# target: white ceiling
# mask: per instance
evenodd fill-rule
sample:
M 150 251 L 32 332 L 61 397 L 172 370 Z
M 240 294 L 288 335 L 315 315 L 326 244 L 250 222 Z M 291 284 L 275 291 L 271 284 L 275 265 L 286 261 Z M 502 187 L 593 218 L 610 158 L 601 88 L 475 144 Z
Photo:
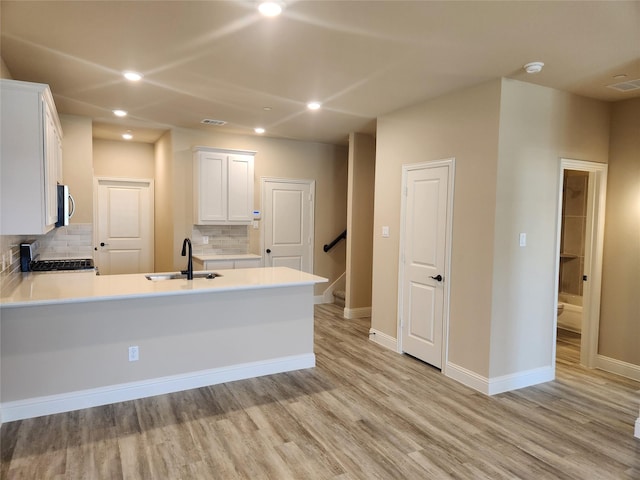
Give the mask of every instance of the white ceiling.
M 350 131 L 375 133 L 375 118 L 400 108 L 498 77 L 513 78 L 612 102 L 640 95 L 640 89 L 623 93 L 606 86 L 626 80 L 640 79 L 640 1 L 499 1 L 288 1 L 283 16 L 265 19 L 257 14 L 254 1 L 1 1 L 1 55 L 14 79 L 50 84 L 59 112 L 93 117 L 95 137 L 119 139 L 124 130 L 131 129 L 137 141 L 153 141 L 170 126 L 250 134 L 257 125 L 266 128 L 268 136 L 344 144 Z M 544 61 L 545 69 L 537 75 L 526 75 L 521 66 L 532 61 Z M 123 70 L 135 70 L 144 74 L 143 81 L 134 85 L 120 77 Z M 200 125 L 202 118 L 226 120 L 228 125 L 217 127 Z M 110 112 L 117 107 L 130 111 L 127 119 L 116 119 Z M 310 112 L 305 105 L 312 99 L 324 103 L 320 111 Z M 614 80 L 616 74 L 627 74 L 626 78 Z

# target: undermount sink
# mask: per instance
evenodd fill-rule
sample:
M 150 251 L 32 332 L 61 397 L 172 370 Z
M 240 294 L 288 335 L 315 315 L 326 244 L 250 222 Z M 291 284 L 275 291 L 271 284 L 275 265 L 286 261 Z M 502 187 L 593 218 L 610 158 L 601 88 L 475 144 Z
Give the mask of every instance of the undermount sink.
M 149 274 L 145 276 L 148 280 L 153 281 L 173 280 L 178 279 L 187 279 L 187 273 L 162 273 L 160 274 Z M 201 278 L 208 279 L 212 279 L 223 276 L 214 272 L 193 272 L 193 279 Z

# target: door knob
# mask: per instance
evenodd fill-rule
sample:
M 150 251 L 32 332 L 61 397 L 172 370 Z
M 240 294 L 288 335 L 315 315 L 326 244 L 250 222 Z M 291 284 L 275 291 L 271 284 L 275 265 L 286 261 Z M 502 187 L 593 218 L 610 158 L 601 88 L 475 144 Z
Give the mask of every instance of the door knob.
M 429 277 L 431 278 L 439 282 L 440 282 L 444 279 L 443 278 L 439 273 L 438 275 Z
M 271 252 L 271 249 L 268 249 L 267 247 L 266 252 L 268 254 L 272 253 Z

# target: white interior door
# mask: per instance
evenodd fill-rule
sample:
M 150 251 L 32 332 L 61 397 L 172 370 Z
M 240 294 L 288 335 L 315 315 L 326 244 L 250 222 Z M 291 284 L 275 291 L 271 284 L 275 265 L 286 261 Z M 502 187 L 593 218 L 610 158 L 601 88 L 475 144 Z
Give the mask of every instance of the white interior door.
M 263 243 L 265 267 L 285 266 L 313 274 L 313 221 L 315 182 L 310 180 L 270 179 L 262 179 L 263 203 Z
M 116 274 L 145 273 L 154 271 L 153 258 L 153 182 L 149 180 L 128 180 L 99 178 L 95 180 L 96 202 L 95 237 L 96 247 L 95 263 L 101 275 Z
M 431 164 L 412 165 L 403 167 L 403 185 L 400 276 L 401 304 L 400 308 L 401 350 L 439 368 L 443 365 L 443 337 L 446 295 L 445 288 L 448 272 L 447 250 L 450 204 L 450 191 L 449 177 L 452 163 L 434 162 Z

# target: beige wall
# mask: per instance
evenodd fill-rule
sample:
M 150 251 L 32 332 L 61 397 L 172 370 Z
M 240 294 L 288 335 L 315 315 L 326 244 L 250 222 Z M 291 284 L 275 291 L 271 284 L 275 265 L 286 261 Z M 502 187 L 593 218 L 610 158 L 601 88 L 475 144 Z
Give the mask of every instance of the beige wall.
M 93 169 L 92 160 L 93 156 L 92 133 L 92 120 L 88 117 L 61 114 L 60 119 L 63 132 L 63 182 L 68 185 L 76 203 L 76 210 L 69 223 L 93 223 Z
M 94 175 L 97 177 L 113 177 L 154 179 L 155 173 L 154 144 L 125 141 L 118 141 L 98 139 L 94 139 L 93 144 L 93 161 Z
M 174 190 L 172 181 L 174 164 L 173 159 L 172 135 L 169 130 L 155 143 L 155 204 L 154 208 L 155 212 L 154 252 L 155 258 L 154 264 L 156 271 L 174 271 L 174 224 L 173 220 L 174 214 L 173 202 Z
M 560 157 L 600 162 L 606 162 L 608 157 L 609 123 L 609 107 L 606 103 L 518 81 L 503 79 L 500 114 L 500 141 L 497 179 L 492 290 L 491 353 L 490 378 L 552 365 L 553 357 L 553 327 L 556 314 L 554 304 L 557 293 L 555 286 L 557 211 Z M 519 233 L 527 233 L 527 247 L 519 247 Z
M 234 135 L 182 129 L 173 129 L 171 135 L 174 168 L 172 182 L 174 186 L 173 209 L 173 256 L 174 268 L 178 268 L 183 262 L 180 256 L 180 248 L 183 238 L 191 236 L 193 223 L 192 172 L 192 147 L 203 146 L 256 151 L 255 164 L 255 206 L 261 209 L 260 178 L 265 177 L 300 179 L 311 179 L 316 181 L 315 220 L 314 273 L 329 279 L 329 284 L 345 271 L 345 259 L 328 256 L 322 249 L 323 245 L 333 239 L 346 226 L 347 148 L 328 144 L 303 142 L 255 136 Z M 250 229 L 250 252 L 260 253 L 260 230 Z M 320 284 L 315 287 L 315 294 L 320 295 L 327 286 Z
M 358 133 L 352 133 L 349 140 L 347 217 L 346 268 L 346 292 L 345 307 L 349 309 L 366 308 L 371 306 L 372 265 L 373 251 L 373 218 L 375 171 L 375 138 L 369 135 Z M 345 243 L 341 242 L 329 254 L 342 255 Z
M 448 95 L 386 116 L 379 120 L 376 171 L 372 327 L 394 337 L 397 329 L 397 299 L 400 209 L 401 164 L 455 157 L 455 174 L 450 289 L 451 289 L 448 362 L 490 379 L 552 366 L 555 283 L 557 209 L 560 157 L 603 162 L 608 160 L 609 104 L 518 81 L 501 79 Z M 383 224 L 391 227 L 391 238 L 382 238 L 379 232 Z M 527 233 L 527 247 L 518 247 L 519 233 Z
M 601 306 L 600 331 L 598 354 L 636 365 L 640 365 L 640 149 L 640 97 L 626 101 L 614 103 L 612 107 L 611 139 L 610 143 L 607 194 Z
M 0 78 L 9 79 L 13 79 L 11 73 L 5 63 L 1 56 L 0 59 Z
M 455 157 L 455 172 L 451 276 L 451 296 L 449 361 L 483 375 L 489 375 L 489 338 L 491 314 L 491 290 L 496 173 L 498 153 L 498 128 L 501 81 L 496 80 L 381 117 L 378 122 L 375 186 L 372 327 L 395 338 L 397 331 L 397 295 L 402 165 Z M 382 225 L 390 226 L 390 238 L 381 238 Z

